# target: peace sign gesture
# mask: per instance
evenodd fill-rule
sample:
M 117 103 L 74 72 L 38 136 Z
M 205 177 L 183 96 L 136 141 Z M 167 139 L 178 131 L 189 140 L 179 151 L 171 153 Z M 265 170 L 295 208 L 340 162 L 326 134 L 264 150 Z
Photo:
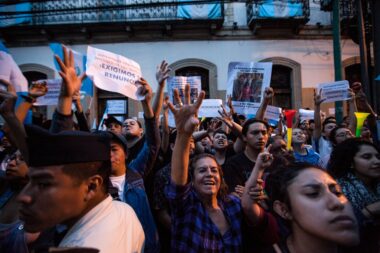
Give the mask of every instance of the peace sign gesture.
M 194 131 L 199 122 L 197 115 L 199 109 L 205 96 L 204 91 L 201 91 L 195 103 L 193 104 L 190 103 L 190 86 L 186 84 L 184 95 L 184 105 L 181 101 L 179 94 L 178 89 L 174 89 L 174 98 L 176 103 L 175 107 L 170 101 L 168 104 L 169 108 L 173 114 L 175 119 L 175 122 L 178 134 L 183 133 L 181 134 L 191 135 Z

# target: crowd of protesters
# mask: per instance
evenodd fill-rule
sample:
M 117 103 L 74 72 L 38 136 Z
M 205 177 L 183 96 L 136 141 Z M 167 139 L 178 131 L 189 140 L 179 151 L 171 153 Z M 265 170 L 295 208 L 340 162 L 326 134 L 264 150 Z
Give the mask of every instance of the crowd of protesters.
M 2 129 L 0 179 L 0 252 L 48 252 L 52 248 L 66 252 L 227 252 L 326 253 L 347 252 L 380 253 L 380 157 L 376 129 L 376 115 L 367 102 L 359 82 L 352 84 L 349 90 L 348 113 L 343 122 L 337 122 L 334 117 L 322 118 L 320 107 L 323 100 L 319 94 L 314 95 L 315 111 L 313 120 L 297 120 L 292 129 L 291 139 L 287 141 L 283 115 L 277 125 L 270 125 L 264 117 L 266 109 L 275 95 L 271 87 L 265 90 L 263 100 L 254 118 L 248 119 L 234 112 L 231 97 L 220 109 L 220 117 L 200 121 L 197 114 L 205 95 L 202 90 L 195 102 L 191 104 L 190 87 L 186 86 L 182 96 L 174 89 L 174 101 L 170 102 L 164 95 L 165 83 L 170 71 L 165 60 L 158 66 L 156 75 L 158 87 L 154 97 L 150 85 L 142 77 L 138 82 L 141 95 L 146 97 L 141 101 L 144 114 L 144 123 L 129 117 L 122 122 L 110 115 L 104 123 L 108 131 L 90 131 L 78 95 L 84 76 L 76 76 L 73 53 L 65 48 L 63 60 L 56 56 L 63 82 L 55 112 L 51 121 L 32 125 L 22 123 L 37 98 L 46 94 L 46 84 L 39 82 L 32 84 L 22 102 L 16 107 L 17 98 L 12 84 L 4 80 L 0 80 L 6 91 L 0 90 L 0 113 L 6 122 Z M 359 137 L 355 137 L 356 119 L 354 115 L 357 111 L 370 113 Z M 169 111 L 174 115 L 175 128 L 169 127 L 168 119 Z

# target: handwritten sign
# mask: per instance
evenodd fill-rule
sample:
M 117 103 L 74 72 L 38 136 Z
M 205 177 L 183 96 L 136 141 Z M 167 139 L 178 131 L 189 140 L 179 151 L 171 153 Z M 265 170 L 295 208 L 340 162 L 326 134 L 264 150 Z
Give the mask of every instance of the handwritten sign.
M 349 85 L 349 84 L 347 80 L 342 80 L 344 81 L 340 81 L 329 83 L 323 83 L 318 85 L 317 89 L 319 94 L 321 95 L 321 99 L 324 99 L 323 103 L 329 102 L 342 101 L 350 99 L 349 92 L 348 93 Z
M 141 100 L 145 98 L 139 94 L 139 86 L 135 82 L 141 78 L 141 70 L 139 64 L 134 61 L 123 56 L 119 55 L 103 50 L 94 48 L 89 46 L 87 52 L 87 69 L 86 73 L 89 78 L 92 79 L 94 83 L 98 88 L 113 92 L 117 92 L 135 100 Z

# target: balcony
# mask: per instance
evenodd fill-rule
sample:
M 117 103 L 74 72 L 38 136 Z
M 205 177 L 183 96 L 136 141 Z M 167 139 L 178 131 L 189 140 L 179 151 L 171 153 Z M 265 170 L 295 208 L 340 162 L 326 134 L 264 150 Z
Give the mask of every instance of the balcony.
M 40 2 L 25 3 L 12 6 L 0 4 L 0 32 L 7 41 L 12 42 L 22 39 L 38 41 L 37 35 L 44 37 L 46 41 L 65 39 L 71 36 L 72 43 L 95 42 L 105 42 L 112 37 L 122 40 L 141 35 L 147 35 L 159 37 L 159 35 L 169 36 L 178 31 L 196 31 L 211 32 L 221 27 L 224 20 L 224 11 L 222 1 L 186 0 L 73 0 L 57 1 L 52 0 Z
M 260 29 L 272 30 L 275 29 L 290 29 L 294 32 L 297 33 L 299 29 L 309 21 L 310 9 L 309 4 L 309 0 L 255 0 L 252 2 L 247 4 L 247 12 L 248 26 L 256 33 Z

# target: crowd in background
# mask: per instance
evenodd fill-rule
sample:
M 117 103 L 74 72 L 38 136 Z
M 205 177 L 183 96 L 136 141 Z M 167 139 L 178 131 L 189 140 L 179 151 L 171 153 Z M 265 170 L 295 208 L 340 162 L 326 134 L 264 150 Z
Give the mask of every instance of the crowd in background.
M 63 81 L 56 110 L 51 120 L 32 125 L 21 124 L 37 98 L 47 93 L 46 83 L 34 82 L 23 100 L 16 108 L 16 96 L 12 84 L 4 80 L 0 81 L 7 90 L 0 90 L 0 113 L 7 123 L 2 128 L 0 179 L 0 252 L 48 252 L 48 248 L 81 247 L 80 252 L 93 252 L 89 247 L 105 252 L 286 252 L 294 253 L 333 252 L 380 252 L 380 159 L 376 128 L 376 114 L 369 105 L 359 82 L 351 84 L 347 115 L 341 123 L 334 118 L 321 115 L 320 106 L 323 101 L 319 93 L 314 95 L 314 120 L 302 120 L 296 115 L 290 140 L 286 138 L 285 118 L 281 115 L 278 125 L 270 125 L 264 117 L 266 109 L 275 95 L 272 88 L 265 89 L 262 102 L 254 118 L 248 119 L 234 111 L 231 98 L 219 109 L 220 117 L 200 120 L 197 114 L 205 95 L 203 90 L 193 104 L 189 85 L 181 94 L 174 90 L 174 102 L 164 96 L 165 82 L 169 75 L 168 63 L 164 61 L 158 66 L 156 75 L 158 86 L 154 96 L 150 85 L 142 78 L 136 82 L 141 85 L 140 94 L 145 97 L 141 102 L 144 114 L 144 123 L 130 117 L 121 122 L 111 115 L 104 121 L 107 131 L 90 130 L 78 95 L 84 76 L 76 76 L 73 53 L 65 48 L 63 60 L 56 56 Z M 361 136 L 355 136 L 357 124 L 354 114 L 358 111 L 370 113 L 361 130 Z M 176 128 L 170 128 L 168 122 L 169 110 L 173 114 Z

